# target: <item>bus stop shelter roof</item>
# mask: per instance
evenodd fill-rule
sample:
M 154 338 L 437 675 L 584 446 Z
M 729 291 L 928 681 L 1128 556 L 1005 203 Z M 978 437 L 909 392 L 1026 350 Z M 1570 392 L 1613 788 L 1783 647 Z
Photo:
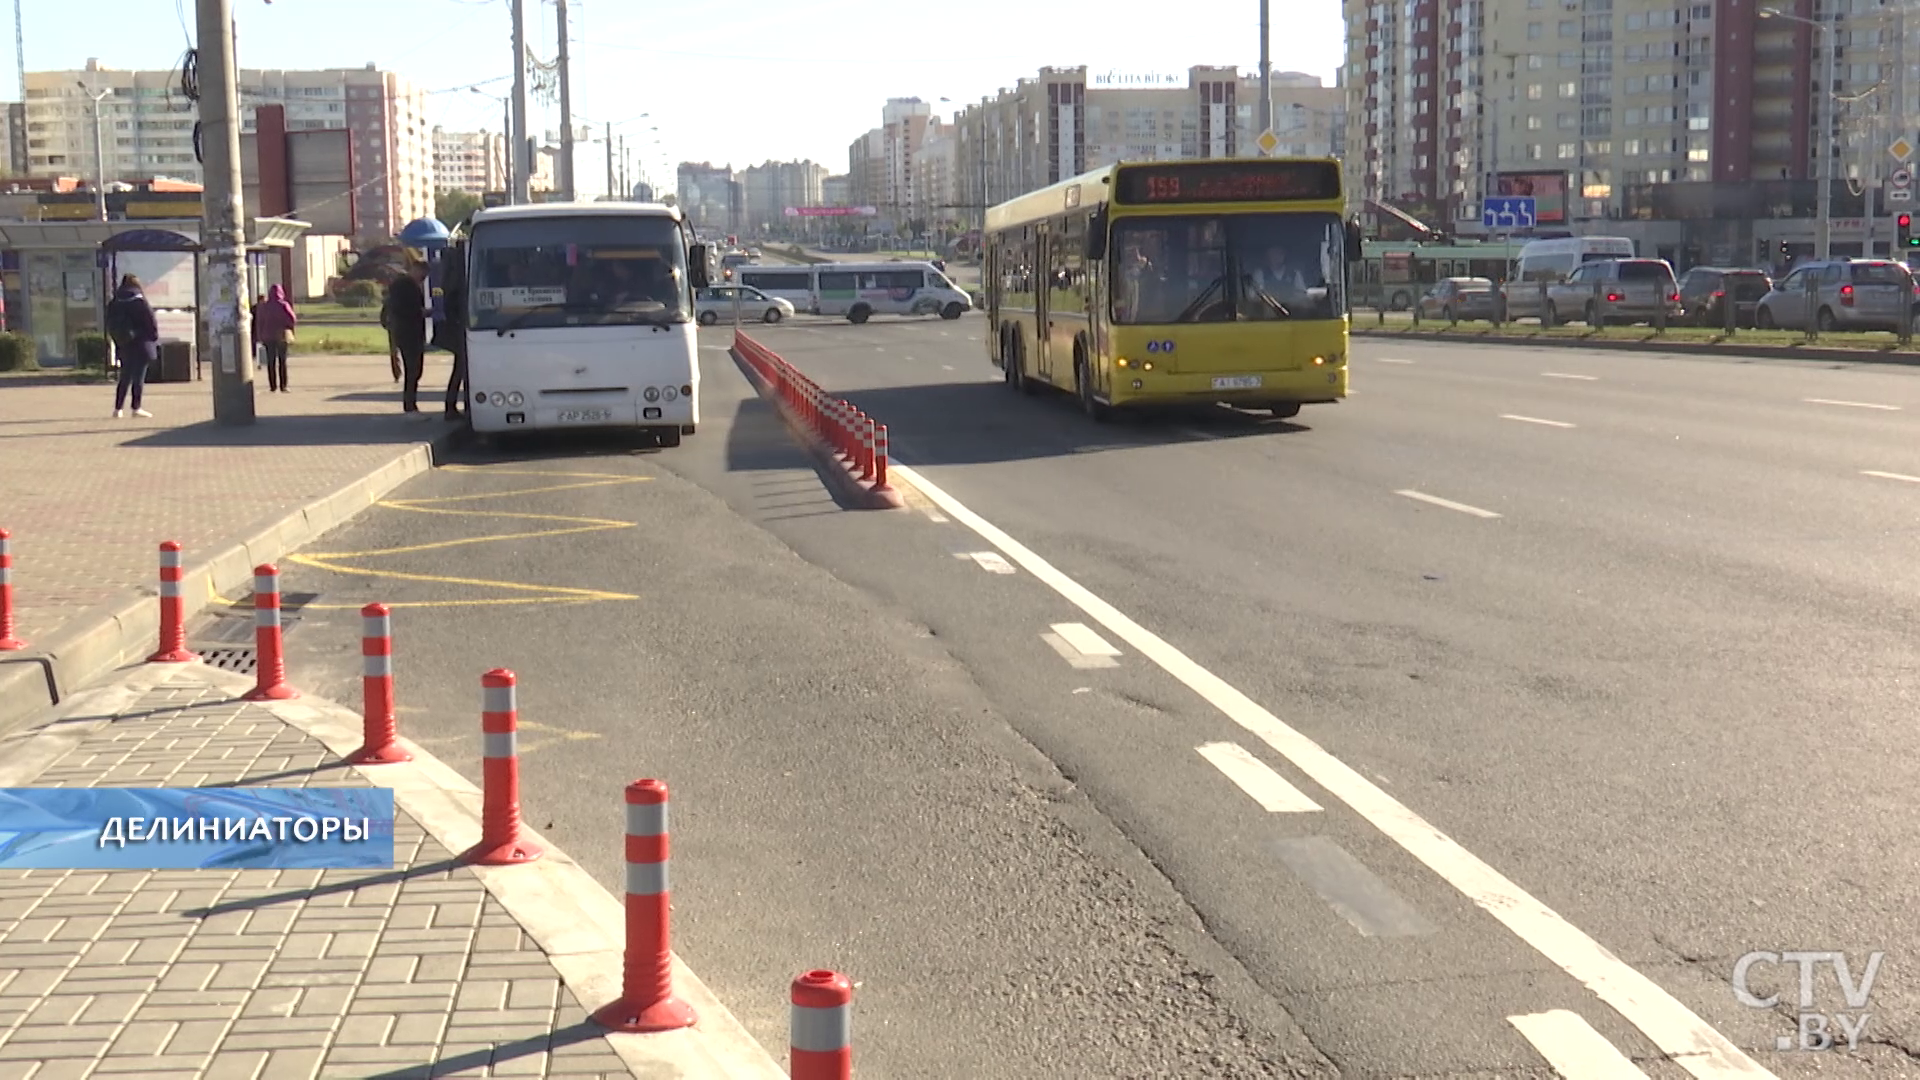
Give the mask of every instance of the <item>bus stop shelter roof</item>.
M 15 250 L 71 250 L 115 246 L 111 242 L 125 234 L 145 232 L 170 233 L 190 238 L 198 235 L 203 221 L 199 218 L 113 221 L 0 221 L 0 248 Z M 311 227 L 308 223 L 286 218 L 254 218 L 248 222 L 247 245 L 252 250 L 288 249 Z M 169 246 L 160 250 L 192 250 Z

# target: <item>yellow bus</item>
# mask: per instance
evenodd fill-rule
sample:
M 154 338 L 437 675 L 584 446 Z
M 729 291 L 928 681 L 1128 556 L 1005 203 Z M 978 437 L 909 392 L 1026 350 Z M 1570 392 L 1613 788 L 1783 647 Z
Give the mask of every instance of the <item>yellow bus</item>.
M 1302 405 L 1336 402 L 1348 394 L 1348 262 L 1357 261 L 1358 228 L 1345 222 L 1341 167 L 1334 159 L 1262 159 L 1115 163 L 988 209 L 983 284 L 992 332 L 985 335 L 990 359 L 1010 386 L 1030 393 L 1046 386 L 1073 394 L 1097 421 L 1119 408 L 1216 403 L 1269 410 L 1277 417 L 1295 417 Z

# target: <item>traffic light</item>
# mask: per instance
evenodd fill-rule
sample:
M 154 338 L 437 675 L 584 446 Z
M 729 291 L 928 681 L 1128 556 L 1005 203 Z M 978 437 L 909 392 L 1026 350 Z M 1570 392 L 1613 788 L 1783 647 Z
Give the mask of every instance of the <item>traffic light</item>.
M 1902 213 L 1896 216 L 1897 236 L 1897 243 L 1900 248 L 1905 249 L 1920 247 L 1920 237 L 1915 237 L 1912 232 L 1912 218 L 1910 214 Z
M 1783 260 L 1790 260 L 1791 251 L 1789 242 L 1783 240 L 1779 242 L 1780 255 Z

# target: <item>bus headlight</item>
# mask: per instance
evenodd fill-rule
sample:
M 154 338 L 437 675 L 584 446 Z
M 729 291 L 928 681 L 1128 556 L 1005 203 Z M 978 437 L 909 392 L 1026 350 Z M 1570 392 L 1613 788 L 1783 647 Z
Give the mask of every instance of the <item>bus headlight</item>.
M 681 386 L 681 393 L 683 397 L 691 397 L 693 393 L 693 387 L 689 384 Z
M 669 386 L 662 389 L 662 395 L 665 400 L 671 402 L 678 396 L 677 392 L 674 388 Z
M 1116 366 L 1123 369 L 1130 366 L 1130 362 L 1127 358 L 1122 357 L 1115 359 Z
M 658 388 L 652 387 L 647 387 L 643 392 L 643 396 L 646 401 L 651 402 L 658 401 L 660 396 Z
M 1151 361 L 1147 361 L 1142 363 L 1142 370 L 1147 371 L 1151 371 L 1155 368 Z
M 503 407 L 506 403 L 506 396 L 502 393 L 497 392 L 492 394 L 490 400 L 492 405 L 496 407 Z
M 518 392 L 512 392 L 507 395 L 507 405 L 511 407 L 520 407 L 524 401 L 523 395 Z

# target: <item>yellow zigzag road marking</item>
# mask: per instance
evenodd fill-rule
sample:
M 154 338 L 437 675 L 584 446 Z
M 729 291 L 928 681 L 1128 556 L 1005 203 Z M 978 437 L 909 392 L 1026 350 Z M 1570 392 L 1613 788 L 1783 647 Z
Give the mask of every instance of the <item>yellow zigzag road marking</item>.
M 497 469 L 467 466 L 446 466 L 447 471 L 568 478 L 580 481 L 496 492 L 406 500 L 384 500 L 374 504 L 383 508 L 414 513 L 552 523 L 555 527 L 431 542 L 362 552 L 326 552 L 289 556 L 287 562 L 347 575 L 525 593 L 532 595 L 461 600 L 389 602 L 389 608 L 489 606 L 524 604 L 580 604 L 639 599 L 636 595 L 599 590 L 398 571 L 350 565 L 346 562 L 442 550 L 485 543 L 541 539 L 634 527 L 634 522 L 585 517 L 490 510 L 454 509 L 453 504 L 644 482 L 652 478 L 610 474 Z M 359 610 L 360 604 L 310 604 L 309 610 Z

